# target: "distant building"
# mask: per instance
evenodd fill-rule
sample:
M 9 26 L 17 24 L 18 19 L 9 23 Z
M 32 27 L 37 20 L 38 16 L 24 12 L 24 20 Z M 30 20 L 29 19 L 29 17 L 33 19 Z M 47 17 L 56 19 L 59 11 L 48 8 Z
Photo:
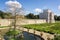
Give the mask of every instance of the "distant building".
M 44 12 L 42 13 L 40 13 L 39 18 L 42 19 L 46 19 L 46 22 L 49 23 L 54 23 L 55 22 L 54 18 L 54 14 L 51 10 L 47 9 L 42 11 Z

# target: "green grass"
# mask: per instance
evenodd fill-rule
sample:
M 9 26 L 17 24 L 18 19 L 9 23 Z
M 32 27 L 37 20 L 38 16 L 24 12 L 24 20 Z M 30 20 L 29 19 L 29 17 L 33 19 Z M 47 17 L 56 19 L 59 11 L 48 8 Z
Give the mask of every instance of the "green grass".
M 6 35 L 11 36 L 16 35 L 20 33 L 20 31 L 16 30 L 11 30 L 7 32 Z
M 7 26 L 0 26 L 0 28 L 5 28 L 9 26 Z
M 38 31 L 41 31 L 53 34 L 56 33 L 56 34 L 60 34 L 60 21 L 55 23 L 51 23 L 47 24 L 49 23 L 39 24 L 33 24 L 27 25 L 23 25 L 23 27 L 30 29 L 34 29 Z

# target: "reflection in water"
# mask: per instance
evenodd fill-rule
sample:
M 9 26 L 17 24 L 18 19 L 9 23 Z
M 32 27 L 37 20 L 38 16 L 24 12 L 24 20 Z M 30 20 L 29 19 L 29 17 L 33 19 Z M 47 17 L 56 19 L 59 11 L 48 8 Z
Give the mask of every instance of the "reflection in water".
M 24 38 L 24 40 L 45 40 L 39 36 L 26 32 L 23 32 Z
M 34 40 L 34 35 L 30 35 L 26 32 L 23 32 L 24 36 L 24 39 L 27 40 Z
M 27 32 L 23 32 L 24 40 L 45 40 L 41 37 L 33 34 Z M 7 36 L 5 36 L 5 40 L 7 40 L 7 37 L 6 39 Z M 21 40 L 20 37 L 19 40 Z

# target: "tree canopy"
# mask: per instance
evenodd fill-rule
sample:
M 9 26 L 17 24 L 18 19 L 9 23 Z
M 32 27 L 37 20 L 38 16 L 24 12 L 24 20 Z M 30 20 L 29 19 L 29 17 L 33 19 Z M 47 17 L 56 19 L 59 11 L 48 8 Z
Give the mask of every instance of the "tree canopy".
M 11 14 L 13 13 L 5 12 L 4 12 L 0 10 L 0 18 L 5 19 L 10 19 L 15 17 Z M 39 15 L 35 15 L 32 13 L 30 13 L 24 16 L 28 19 L 39 19 Z M 55 15 L 54 18 L 56 20 L 60 21 L 60 16 Z
M 5 18 L 11 18 L 12 14 L 7 12 L 0 11 L 0 18 L 4 19 Z
M 56 20 L 60 21 L 60 16 L 55 15 L 54 18 Z
M 25 17 L 29 19 L 39 19 L 39 15 L 35 15 L 32 13 L 30 13 L 25 16 Z

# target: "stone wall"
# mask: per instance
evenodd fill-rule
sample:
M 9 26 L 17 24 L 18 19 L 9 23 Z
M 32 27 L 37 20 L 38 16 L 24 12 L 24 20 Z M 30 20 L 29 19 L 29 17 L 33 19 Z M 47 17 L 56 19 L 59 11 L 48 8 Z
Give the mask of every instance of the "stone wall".
M 45 40 L 48 40 L 49 37 L 50 40 L 54 39 L 54 35 L 52 34 L 47 33 L 38 31 L 31 29 L 29 29 L 29 32 L 27 28 L 24 28 L 20 27 L 20 30 L 25 31 L 30 33 L 35 34 L 40 36 Z M 43 35 L 41 35 L 41 34 L 42 34 Z
M 46 23 L 46 20 L 44 19 L 21 19 L 17 20 L 16 24 L 18 25 L 22 25 L 31 24 L 37 24 Z M 1 26 L 5 26 L 12 25 L 14 21 L 13 19 L 0 19 L 0 24 Z

